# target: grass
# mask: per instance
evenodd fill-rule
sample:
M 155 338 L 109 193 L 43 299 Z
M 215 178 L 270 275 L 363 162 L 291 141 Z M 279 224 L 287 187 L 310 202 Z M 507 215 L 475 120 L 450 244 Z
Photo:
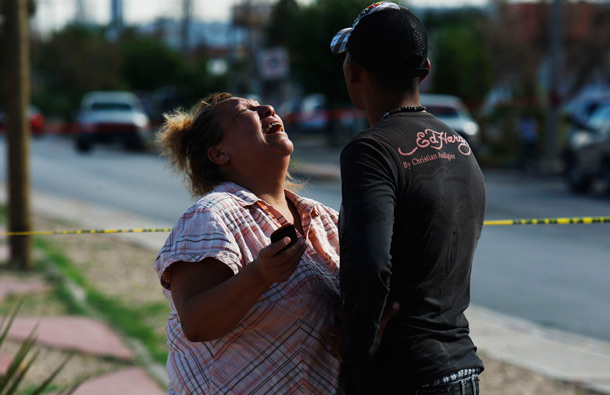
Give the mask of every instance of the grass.
M 84 282 L 83 277 L 71 265 L 68 259 L 60 251 L 56 250 L 50 242 L 37 236 L 34 240 L 34 245 L 36 249 L 43 252 L 44 259 L 39 260 L 36 265 L 37 269 L 46 274 L 47 281 L 53 285 L 54 293 L 55 298 L 63 303 L 66 307 L 68 314 L 77 315 L 90 315 L 90 312 L 76 300 L 66 284 L 64 278 L 69 278 L 78 284 L 79 281 Z M 48 270 L 51 268 L 56 268 L 59 272 Z
M 119 298 L 109 296 L 98 290 L 94 281 L 92 282 L 83 272 L 87 268 L 76 265 L 68 256 L 63 245 L 51 237 L 36 236 L 33 243 L 37 258 L 32 273 L 10 272 L 14 275 L 27 276 L 43 274 L 46 282 L 51 286 L 51 291 L 43 294 L 31 294 L 19 298 L 23 303 L 22 313 L 32 312 L 36 313 L 41 309 L 41 305 L 48 305 L 50 311 L 73 315 L 94 316 L 103 320 L 121 334 L 129 338 L 138 340 L 146 349 L 155 362 L 164 365 L 167 358 L 167 350 L 165 334 L 159 332 L 158 323 L 166 320 L 169 309 L 166 302 L 139 304 L 130 303 Z M 0 313 L 7 313 L 17 298 L 10 297 L 0 303 Z M 85 247 L 93 252 L 105 250 L 100 245 L 106 242 L 92 243 L 88 239 Z M 84 292 L 84 301 L 76 297 L 70 284 L 74 284 Z M 0 204 L 0 223 L 5 222 L 7 218 L 6 207 Z M 91 235 L 83 235 L 80 237 L 91 237 Z M 0 267 L 0 271 L 6 270 Z
M 157 314 L 161 312 L 165 313 L 167 306 L 152 305 L 144 309 L 128 307 L 114 299 L 106 297 L 93 289 L 88 289 L 87 294 L 87 301 L 107 319 L 114 327 L 130 337 L 140 340 L 157 363 L 163 364 L 166 362 L 168 353 L 165 344 L 165 336 L 161 337 L 145 323 L 150 313 Z M 160 343 L 164 346 L 159 347 Z
M 6 224 L 8 220 L 6 206 L 0 204 L 0 223 L 5 224 Z
M 141 306 L 131 307 L 116 298 L 109 297 L 98 291 L 85 277 L 52 242 L 41 238 L 35 238 L 36 248 L 42 250 L 48 261 L 44 265 L 50 265 L 59 271 L 59 276 L 46 269 L 48 278 L 56 284 L 56 297 L 64 302 L 69 308 L 70 314 L 87 315 L 97 315 L 119 332 L 129 337 L 140 340 L 157 363 L 164 364 L 167 358 L 167 350 L 164 336 L 160 336 L 146 323 L 150 316 L 167 316 L 167 304 L 158 303 Z M 72 282 L 85 292 L 85 305 L 76 300 L 73 294 L 68 288 L 66 279 Z

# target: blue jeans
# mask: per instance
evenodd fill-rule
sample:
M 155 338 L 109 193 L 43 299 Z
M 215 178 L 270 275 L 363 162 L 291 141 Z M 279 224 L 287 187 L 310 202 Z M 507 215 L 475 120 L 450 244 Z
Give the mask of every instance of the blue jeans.
M 444 384 L 421 387 L 413 392 L 414 395 L 479 395 L 479 381 L 478 374 L 471 374 L 473 375 Z

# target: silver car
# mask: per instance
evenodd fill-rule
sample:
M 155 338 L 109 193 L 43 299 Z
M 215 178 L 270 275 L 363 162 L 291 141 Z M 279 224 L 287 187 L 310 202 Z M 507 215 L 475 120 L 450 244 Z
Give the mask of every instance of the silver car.
M 420 100 L 421 104 L 426 107 L 426 111 L 434 115 L 463 137 L 464 137 L 473 150 L 477 152 L 480 142 L 480 128 L 477 122 L 473 118 L 462 100 L 458 96 L 439 94 L 420 94 Z
M 88 152 L 96 144 L 117 141 L 121 143 L 127 148 L 133 150 L 143 150 L 145 140 L 150 131 L 149 119 L 136 95 L 130 92 L 118 91 L 95 91 L 86 94 L 83 98 L 77 120 L 78 128 L 78 134 L 75 141 L 77 150 L 81 152 Z
M 610 193 L 610 100 L 600 102 L 587 121 L 575 129 L 569 138 L 565 156 L 565 173 L 566 181 L 573 192 L 588 192 L 592 187 L 595 180 L 600 179 L 608 183 L 607 188 Z

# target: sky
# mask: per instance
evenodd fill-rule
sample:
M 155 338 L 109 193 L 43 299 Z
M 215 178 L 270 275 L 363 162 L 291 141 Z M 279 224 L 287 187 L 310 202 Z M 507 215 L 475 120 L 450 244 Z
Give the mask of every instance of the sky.
M 135 24 L 152 21 L 162 16 L 178 19 L 182 14 L 181 0 L 123 0 L 123 8 L 124 19 L 127 24 Z M 41 32 L 47 32 L 60 29 L 66 22 L 75 18 L 77 0 L 37 0 L 38 8 L 33 21 L 34 28 Z M 232 6 L 242 2 L 242 0 L 193 0 L 193 19 L 209 21 L 229 21 Z M 82 0 L 85 5 L 85 17 L 88 22 L 106 23 L 110 18 L 111 0 Z M 406 6 L 426 6 L 435 5 L 442 6 L 479 5 L 484 4 L 488 0 L 408 0 Z M 302 4 L 308 4 L 313 0 L 296 0 Z

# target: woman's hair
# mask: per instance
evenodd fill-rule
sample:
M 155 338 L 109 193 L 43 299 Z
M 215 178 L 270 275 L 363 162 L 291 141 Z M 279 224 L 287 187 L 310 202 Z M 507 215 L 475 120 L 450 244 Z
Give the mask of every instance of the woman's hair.
M 201 196 L 212 190 L 214 186 L 225 180 L 220 171 L 219 166 L 211 161 L 208 156 L 208 149 L 220 143 L 223 137 L 223 131 L 217 117 L 213 112 L 214 106 L 220 102 L 233 96 L 226 92 L 210 94 L 198 103 L 188 112 L 178 109 L 164 115 L 165 121 L 157 135 L 157 141 L 161 149 L 162 154 L 170 159 L 170 163 L 179 171 L 185 174 L 185 179 L 193 196 Z
M 208 150 L 221 142 L 224 134 L 217 116 L 213 112 L 214 106 L 220 102 L 232 97 L 228 92 L 210 94 L 198 103 L 188 112 L 178 109 L 164 115 L 165 120 L 156 137 L 157 142 L 161 149 L 161 153 L 170 159 L 170 164 L 178 171 L 184 173 L 188 188 L 194 197 L 199 197 L 209 192 L 217 185 L 226 180 L 218 165 L 211 161 L 208 156 Z M 297 181 L 287 173 L 285 183 L 286 188 L 296 191 L 303 187 L 305 183 Z

